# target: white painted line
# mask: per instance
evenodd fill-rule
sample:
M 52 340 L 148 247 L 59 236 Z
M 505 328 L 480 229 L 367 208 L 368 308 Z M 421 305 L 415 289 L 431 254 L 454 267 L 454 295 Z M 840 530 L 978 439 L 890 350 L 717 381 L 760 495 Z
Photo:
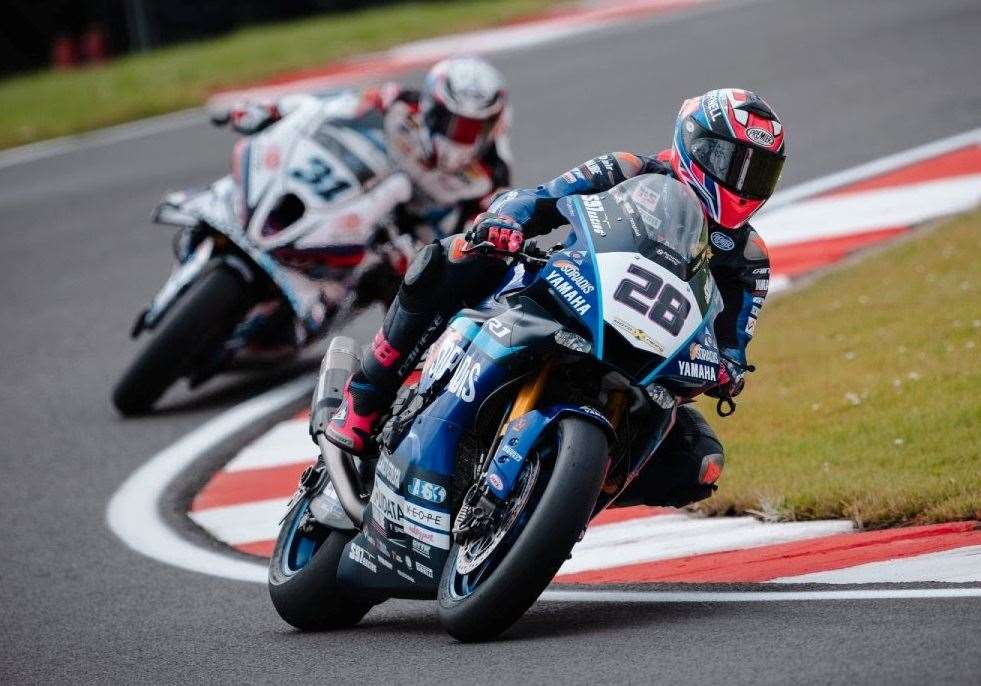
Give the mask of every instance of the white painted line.
M 309 423 L 307 419 L 295 419 L 282 422 L 254 442 L 244 448 L 224 467 L 223 471 L 232 472 L 281 466 L 292 464 L 306 464 L 316 459 L 317 450 L 310 437 L 308 429 Z
M 154 456 L 127 479 L 111 498 L 107 510 L 107 522 L 110 529 L 130 548 L 149 557 L 187 570 L 242 581 L 264 582 L 266 578 L 266 565 L 246 561 L 203 548 L 183 538 L 168 526 L 159 512 L 161 496 L 169 484 L 203 454 L 215 449 L 231 437 L 312 392 L 315 380 L 312 375 L 306 375 L 241 404 L 211 420 Z
M 545 591 L 538 599 L 543 602 L 578 602 L 619 604 L 626 603 L 730 603 L 808 601 L 955 598 L 966 598 L 981 597 L 981 587 L 964 588 L 890 589 L 821 590 L 809 591 L 749 591 L 745 592 L 709 591 L 572 591 Z
M 973 174 L 887 188 L 806 200 L 768 212 L 752 222 L 753 226 L 765 237 L 769 247 L 856 234 L 884 228 L 912 226 L 923 222 L 974 209 L 981 203 L 981 174 Z
M 981 546 L 969 546 L 961 548 L 907 558 L 869 563 L 846 568 L 775 579 L 776 583 L 833 583 L 840 584 L 922 582 L 932 581 L 954 583 L 981 582 Z
M 278 522 L 285 513 L 289 498 L 274 498 L 265 500 L 241 504 L 209 508 L 187 513 L 190 518 L 216 538 L 232 546 L 259 541 L 276 539 L 279 531 Z
M 0 169 L 38 160 L 142 138 L 169 131 L 177 130 L 198 124 L 202 124 L 206 121 L 203 108 L 195 108 L 143 119 L 85 133 L 57 138 L 13 148 L 0 152 Z

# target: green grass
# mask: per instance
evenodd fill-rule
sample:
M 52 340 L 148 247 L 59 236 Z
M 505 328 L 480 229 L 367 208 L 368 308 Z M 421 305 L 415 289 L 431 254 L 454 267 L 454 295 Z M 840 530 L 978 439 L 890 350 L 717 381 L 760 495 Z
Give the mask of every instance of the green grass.
M 553 0 L 429 0 L 376 8 L 240 30 L 223 37 L 120 58 L 105 64 L 71 71 L 45 71 L 0 81 L 0 149 L 200 105 L 215 91 L 263 80 L 287 72 L 322 66 L 331 61 L 361 53 L 380 50 L 406 41 L 493 25 L 532 14 L 557 3 Z
M 816 284 L 765 306 L 750 356 L 761 370 L 750 377 L 737 414 L 726 420 L 715 418 L 714 403 L 701 405 L 727 447 L 727 466 L 717 494 L 701 505 L 710 514 L 760 513 L 769 517 L 794 520 L 845 517 L 867 527 L 981 518 L 981 373 L 978 366 L 978 346 L 981 342 L 981 267 L 981 212 L 976 212 L 898 244 L 857 264 L 825 275 Z

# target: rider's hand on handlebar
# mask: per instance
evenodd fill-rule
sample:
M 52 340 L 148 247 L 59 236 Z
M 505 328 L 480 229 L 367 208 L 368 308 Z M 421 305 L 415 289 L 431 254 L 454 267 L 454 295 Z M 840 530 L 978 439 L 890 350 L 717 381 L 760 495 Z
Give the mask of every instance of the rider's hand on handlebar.
M 745 385 L 745 371 L 729 360 L 723 357 L 720 362 L 719 369 L 718 386 L 706 392 L 710 397 L 723 398 L 733 398 L 739 395 L 742 391 Z
M 279 119 L 280 114 L 275 104 L 254 102 L 241 102 L 227 109 L 216 111 L 211 114 L 211 120 L 214 125 L 219 126 L 230 124 L 232 129 L 243 135 L 251 135 L 260 131 Z
M 476 217 L 470 230 L 466 232 L 465 237 L 471 249 L 478 249 L 484 247 L 503 252 L 514 254 L 520 252 L 524 244 L 523 230 L 520 224 L 510 217 L 489 212 L 484 212 Z

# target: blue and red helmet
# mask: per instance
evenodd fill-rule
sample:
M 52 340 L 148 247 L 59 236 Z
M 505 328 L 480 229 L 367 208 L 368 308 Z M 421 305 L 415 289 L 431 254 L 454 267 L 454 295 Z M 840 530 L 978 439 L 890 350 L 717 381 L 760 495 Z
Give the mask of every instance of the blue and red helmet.
M 761 98 L 750 91 L 738 89 L 717 89 L 683 103 L 677 119 L 670 159 L 674 174 L 692 188 L 703 204 L 706 214 L 723 227 L 733 229 L 742 225 L 757 211 L 772 194 L 778 182 L 786 156 L 783 126 L 773 109 Z

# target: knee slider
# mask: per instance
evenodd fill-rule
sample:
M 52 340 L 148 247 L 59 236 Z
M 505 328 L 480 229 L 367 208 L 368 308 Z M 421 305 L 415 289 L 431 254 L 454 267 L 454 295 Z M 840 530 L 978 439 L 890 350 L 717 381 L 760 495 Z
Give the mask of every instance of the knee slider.
M 442 272 L 445 259 L 442 246 L 438 241 L 424 247 L 415 257 L 406 272 L 403 282 L 403 290 L 409 293 L 416 293 L 420 289 L 433 284 L 439 277 Z

